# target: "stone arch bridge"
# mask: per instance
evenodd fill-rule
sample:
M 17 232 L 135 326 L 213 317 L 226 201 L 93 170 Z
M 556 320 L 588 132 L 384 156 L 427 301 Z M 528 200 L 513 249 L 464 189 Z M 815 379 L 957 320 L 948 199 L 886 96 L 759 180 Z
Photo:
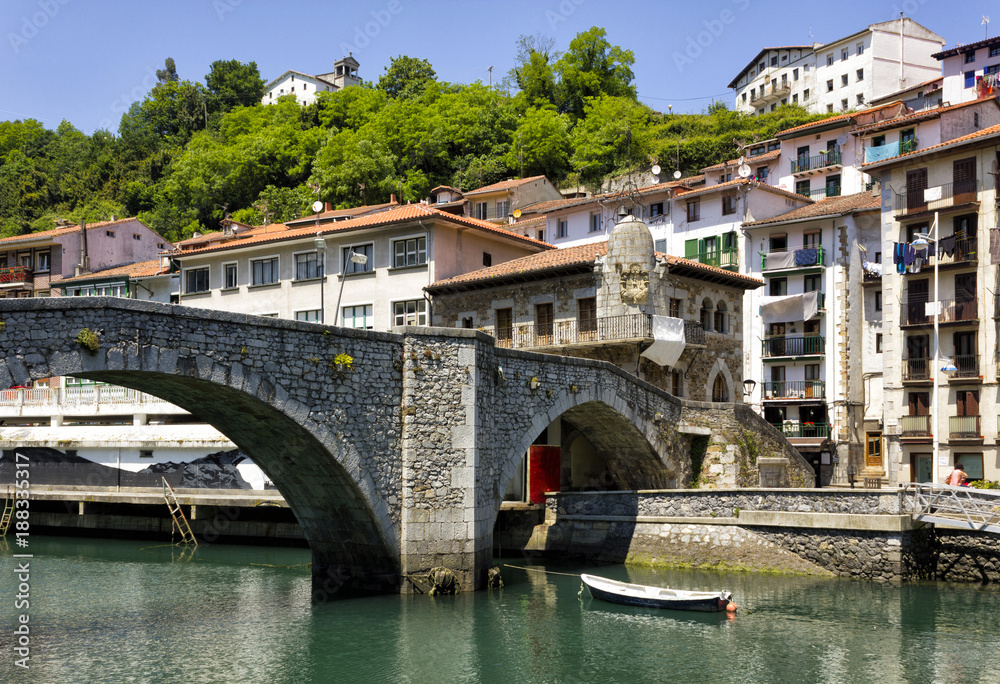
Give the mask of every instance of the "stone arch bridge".
M 170 401 L 220 430 L 253 459 L 276 485 L 299 520 L 312 549 L 314 594 L 318 598 L 372 592 L 409 591 L 408 577 L 442 565 L 458 573 L 463 590 L 481 587 L 492 558 L 492 533 L 502 498 L 526 449 L 547 425 L 561 416 L 577 427 L 603 456 L 612 479 L 624 490 L 682 487 L 691 479 L 689 448 L 679 425 L 701 423 L 700 435 L 711 431 L 722 414 L 741 414 L 740 420 L 766 431 L 770 427 L 744 406 L 686 404 L 608 363 L 495 348 L 493 338 L 473 330 L 404 327 L 400 333 L 381 333 L 116 298 L 0 299 L 0 388 L 50 376 L 71 375 L 133 388 Z M 794 450 L 773 429 L 793 466 L 805 466 Z M 351 363 L 336 363 L 339 355 L 351 356 Z

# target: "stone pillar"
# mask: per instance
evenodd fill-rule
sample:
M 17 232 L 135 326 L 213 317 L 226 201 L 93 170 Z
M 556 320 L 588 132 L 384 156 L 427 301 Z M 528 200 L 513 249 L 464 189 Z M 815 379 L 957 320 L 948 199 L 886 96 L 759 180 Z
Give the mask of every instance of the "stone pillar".
M 478 461 L 477 426 L 477 332 L 469 330 L 431 328 L 423 329 L 407 328 L 404 332 L 403 361 L 403 396 L 401 565 L 404 579 L 403 592 L 426 587 L 426 574 L 432 568 L 442 566 L 454 572 L 460 582 L 459 591 L 471 591 L 481 586 L 488 566 L 492 534 L 477 511 L 476 478 Z

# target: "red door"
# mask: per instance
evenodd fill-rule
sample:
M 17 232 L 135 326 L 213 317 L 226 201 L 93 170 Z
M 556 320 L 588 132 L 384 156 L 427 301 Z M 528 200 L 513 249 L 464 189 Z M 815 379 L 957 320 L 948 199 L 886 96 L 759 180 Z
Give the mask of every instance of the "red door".
M 545 504 L 544 492 L 560 491 L 560 473 L 561 451 L 560 446 L 542 445 L 531 445 L 529 449 L 529 503 Z

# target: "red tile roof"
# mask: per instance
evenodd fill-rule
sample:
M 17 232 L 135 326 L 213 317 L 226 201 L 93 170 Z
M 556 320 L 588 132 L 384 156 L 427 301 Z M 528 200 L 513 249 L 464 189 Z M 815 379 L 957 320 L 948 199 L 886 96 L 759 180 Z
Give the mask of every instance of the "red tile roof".
M 750 228 L 763 225 L 788 222 L 789 221 L 802 221 L 831 216 L 840 216 L 852 213 L 879 210 L 881 206 L 881 198 L 869 192 L 864 192 L 856 194 L 822 199 L 812 204 L 804 206 L 771 218 L 745 223 L 743 225 Z
M 1000 136 L 1000 124 L 999 124 L 974 133 L 901 155 L 884 160 L 861 165 L 861 169 L 870 169 L 881 168 L 899 161 L 919 157 L 930 152 L 936 151 L 948 148 L 961 146 L 982 139 Z
M 542 276 L 547 273 L 555 273 L 568 270 L 592 268 L 596 260 L 607 255 L 607 241 L 603 241 L 557 249 L 512 260 L 493 266 L 439 281 L 425 288 L 428 292 L 466 289 L 472 286 L 488 286 L 502 283 L 511 279 Z M 656 253 L 658 257 L 664 259 L 669 267 L 677 268 L 684 276 L 716 280 L 723 277 L 735 286 L 758 287 L 764 283 L 760 279 L 671 255 Z
M 242 234 L 223 244 L 187 251 L 182 256 L 200 254 L 261 244 L 319 236 L 325 236 L 371 228 L 377 228 L 427 219 L 435 219 L 458 224 L 528 245 L 550 250 L 553 246 L 529 237 L 522 236 L 488 222 L 472 218 L 448 213 L 425 204 L 408 204 L 386 211 L 366 215 L 343 221 L 321 224 L 318 228 L 314 225 L 298 228 L 290 228 L 281 224 L 273 224 L 267 228 L 276 227 L 273 232 L 250 234 Z
M 779 138 L 786 137 L 794 137 L 802 134 L 812 128 L 819 127 L 825 127 L 842 122 L 844 126 L 853 125 L 853 120 L 866 115 L 879 113 L 883 110 L 894 107 L 902 107 L 901 102 L 895 101 L 886 104 L 854 112 L 848 112 L 824 119 L 808 123 L 778 132 L 775 137 Z
M 727 87 L 731 89 L 736 88 L 740 77 L 759 61 L 760 57 L 769 51 L 774 50 L 787 50 L 796 49 L 813 51 L 813 45 L 794 45 L 791 46 L 765 47 L 744 67 Z
M 301 217 L 297 219 L 286 221 L 284 225 L 293 226 L 297 226 L 318 221 L 348 217 L 346 218 L 354 217 L 374 212 L 383 211 L 398 206 L 398 202 L 393 201 L 375 205 L 364 205 L 343 209 L 326 211 L 316 214 Z
M 510 179 L 482 187 L 462 193 L 466 196 L 477 194 L 500 191 L 509 189 L 534 181 L 546 178 L 543 174 L 538 176 L 516 179 Z
M 865 135 L 876 131 L 889 129 L 927 119 L 938 118 L 944 113 L 978 104 L 981 105 L 988 102 L 1000 109 L 1000 103 L 994 98 L 987 100 L 974 100 L 953 105 L 941 106 L 910 113 L 891 119 L 880 121 L 857 127 L 851 133 L 855 135 Z
M 779 158 L 782 150 L 778 149 L 751 157 L 744 157 L 744 161 L 748 164 L 755 164 L 764 161 L 770 161 Z M 738 165 L 740 160 L 738 158 L 704 168 L 705 172 L 717 170 Z
M 810 198 L 778 187 L 748 179 L 739 178 L 734 180 L 709 186 L 686 192 L 678 196 L 685 199 L 721 191 L 736 189 L 741 186 L 751 186 L 751 189 L 755 188 L 768 191 L 775 194 L 788 198 L 808 203 L 814 202 Z
M 15 236 L 0 239 L 0 245 L 30 241 L 41 239 L 47 239 L 78 232 L 80 227 L 77 223 L 73 225 L 58 227 L 54 229 Z M 142 223 L 135 217 L 85 224 L 88 230 L 98 229 L 130 222 L 137 222 Z
M 930 55 L 938 60 L 942 60 L 946 57 L 962 54 L 975 51 L 980 48 L 984 47 L 988 47 L 1000 44 L 1000 35 L 992 38 L 987 38 L 981 41 L 971 43 L 962 45 Z
M 164 267 L 159 259 L 129 264 L 83 275 L 60 279 L 59 283 L 67 283 L 87 281 L 117 276 L 127 276 L 131 278 L 140 278 L 166 274 L 169 272 L 169 266 Z

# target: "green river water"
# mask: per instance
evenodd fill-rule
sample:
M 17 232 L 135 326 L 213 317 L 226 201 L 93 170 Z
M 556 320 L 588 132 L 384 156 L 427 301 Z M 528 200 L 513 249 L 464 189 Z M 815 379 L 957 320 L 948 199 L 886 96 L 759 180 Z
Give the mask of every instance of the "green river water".
M 307 550 L 215 545 L 201 547 L 189 557 L 177 548 L 136 541 L 82 540 L 31 535 L 30 559 L 16 558 L 13 543 L 0 546 L 4 567 L 0 577 L 0 682 L 622 682 L 912 682 L 1000 682 L 1000 591 L 991 587 L 930 583 L 895 585 L 835 579 L 528 562 L 522 559 L 499 559 L 503 573 L 505 588 L 447 597 L 385 596 L 312 605 Z M 580 592 L 580 578 L 556 573 L 586 573 L 683 589 L 730 590 L 741 609 L 736 616 L 636 609 L 599 602 Z M 27 671 L 17 665 L 16 630 L 21 614 L 28 614 L 30 658 Z M 17 609 L 18 563 L 30 563 L 30 606 Z

